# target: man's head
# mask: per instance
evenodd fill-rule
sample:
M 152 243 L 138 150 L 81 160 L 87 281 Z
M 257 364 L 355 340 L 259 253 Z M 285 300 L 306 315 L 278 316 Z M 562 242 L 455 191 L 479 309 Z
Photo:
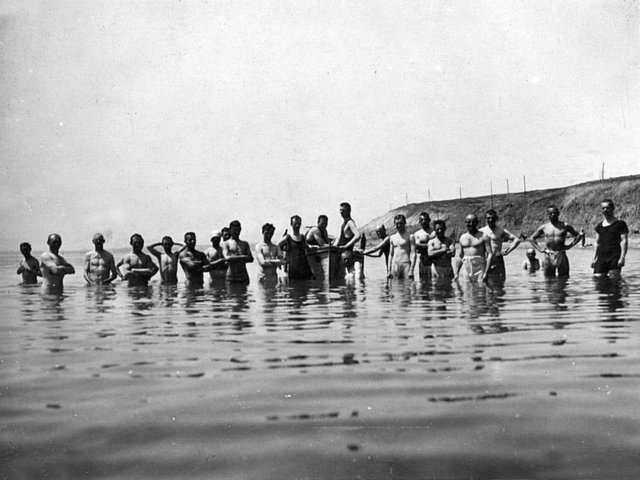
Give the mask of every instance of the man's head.
M 184 242 L 187 248 L 187 249 L 192 250 L 195 248 L 196 244 L 196 234 L 193 232 L 188 232 L 184 234 Z
M 298 215 L 293 215 L 290 219 L 290 224 L 294 229 L 298 229 L 301 227 L 302 223 L 301 217 Z
M 478 221 L 478 217 L 474 214 L 470 214 L 465 217 L 465 224 L 467 228 L 468 231 L 474 233 L 477 229 Z
M 552 204 L 547 207 L 547 214 L 549 219 L 553 222 L 558 220 L 559 216 L 559 211 L 558 207 Z
M 419 216 L 419 223 L 421 227 L 425 230 L 429 228 L 430 224 L 430 217 L 428 213 L 426 212 L 421 212 Z
M 229 227 L 225 227 L 221 229 L 222 237 L 222 241 L 226 241 L 229 240 L 230 236 L 230 231 Z
M 164 236 L 162 239 L 161 244 L 165 251 L 170 252 L 174 244 L 174 242 L 171 236 Z
M 318 219 L 317 220 L 317 224 L 318 228 L 322 229 L 326 229 L 328 225 L 328 217 L 325 215 L 319 215 Z
M 485 219 L 487 224 L 490 228 L 491 228 L 495 227 L 498 217 L 497 213 L 494 209 L 490 209 L 486 211 Z
M 235 220 L 231 222 L 230 221 L 229 228 L 230 237 L 236 240 L 238 239 L 242 229 L 241 224 L 238 220 Z
M 28 256 L 31 254 L 32 248 L 30 244 L 31 243 L 26 242 L 22 242 L 19 247 L 21 254 L 25 255 L 23 256 Z
M 262 232 L 264 241 L 266 242 L 270 242 L 273 235 L 275 231 L 275 226 L 269 223 L 265 223 L 262 227 Z
M 215 247 L 219 246 L 222 236 L 222 232 L 219 230 L 215 230 L 211 232 L 210 237 L 210 241 L 214 247 Z
M 141 252 L 144 245 L 144 240 L 143 238 L 140 234 L 136 233 L 130 237 L 130 245 L 132 246 L 134 254 L 135 253 L 139 253 Z
M 443 220 L 439 219 L 433 222 L 433 224 L 436 235 L 440 238 L 444 236 L 446 229 L 446 222 Z
M 61 236 L 57 234 L 53 233 L 48 236 L 47 243 L 49 247 L 51 252 L 57 253 L 62 243 Z
M 375 232 L 377 236 L 381 239 L 383 239 L 387 236 L 386 229 L 383 223 L 375 227 Z
M 103 250 L 103 248 L 105 241 L 104 236 L 100 233 L 95 233 L 92 239 L 92 243 L 94 244 L 96 251 L 98 251 Z
M 394 218 L 394 224 L 398 232 L 402 233 L 406 231 L 406 217 L 402 214 L 396 214 Z
M 607 198 L 602 201 L 601 204 L 602 213 L 606 216 L 613 216 L 613 211 L 614 213 L 615 207 L 614 202 L 610 199 Z
M 340 204 L 340 213 L 341 217 L 345 219 L 350 218 L 351 214 L 351 207 L 349 203 L 345 202 L 344 202 Z
M 536 253 L 534 249 L 532 248 L 528 248 L 526 251 L 526 257 L 531 260 L 536 258 Z

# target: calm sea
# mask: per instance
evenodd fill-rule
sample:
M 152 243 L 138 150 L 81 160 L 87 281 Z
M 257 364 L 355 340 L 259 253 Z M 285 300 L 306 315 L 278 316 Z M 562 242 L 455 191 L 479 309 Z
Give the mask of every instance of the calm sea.
M 18 286 L 18 255 L 1 257 L 0 270 L 1 340 L 0 347 L 0 478 L 5 479 L 498 479 L 640 479 L 640 250 L 631 250 L 622 281 L 593 282 L 589 267 L 592 251 L 575 248 L 569 253 L 573 275 L 566 283 L 522 272 L 523 247 L 507 258 L 508 279 L 503 286 L 430 285 L 385 281 L 383 261 L 367 258 L 365 282 L 330 287 L 316 284 L 265 287 L 254 280 L 247 288 L 208 287 L 193 291 L 182 286 L 163 288 L 156 279 L 149 289 L 130 290 L 123 284 L 97 289 L 83 286 L 81 273 L 67 277 L 64 296 L 43 296 L 39 289 Z M 70 253 L 65 256 L 81 271 L 83 255 Z

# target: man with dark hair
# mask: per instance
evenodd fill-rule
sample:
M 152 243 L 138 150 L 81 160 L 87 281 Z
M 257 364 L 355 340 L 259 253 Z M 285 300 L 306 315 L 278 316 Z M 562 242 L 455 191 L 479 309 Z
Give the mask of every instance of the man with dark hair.
M 454 274 L 450 259 L 455 256 L 455 242 L 450 238 L 445 236 L 446 228 L 446 224 L 444 220 L 439 219 L 434 222 L 435 237 L 429 240 L 428 245 L 428 254 L 432 262 L 432 273 L 434 278 L 449 279 L 453 278 Z
M 195 248 L 197 241 L 195 232 L 187 232 L 184 236 L 185 249 L 182 250 L 179 255 L 179 261 L 185 275 L 186 285 L 192 287 L 201 288 L 204 284 L 203 272 L 209 271 L 210 267 L 209 263 L 205 254 Z
M 164 236 L 161 241 L 148 246 L 147 250 L 157 258 L 160 266 L 161 283 L 166 285 L 178 283 L 177 273 L 180 253 L 187 247 L 182 244 L 177 242 L 174 242 L 170 236 Z M 155 248 L 161 245 L 164 248 L 162 253 Z M 181 246 L 179 250 L 173 251 L 173 246 Z
M 311 280 L 314 276 L 311 263 L 312 257 L 309 253 L 309 249 L 305 235 L 300 232 L 302 224 L 302 218 L 298 215 L 293 215 L 290 220 L 290 225 L 292 229 L 291 234 L 285 229 L 284 236 L 277 245 L 285 252 L 286 258 L 286 267 L 289 280 Z
M 628 247 L 628 235 L 629 231 L 626 222 L 615 217 L 614 213 L 615 207 L 614 202 L 609 199 L 604 199 L 601 203 L 601 207 L 604 218 L 595 228 L 596 235 L 594 257 L 591 266 L 594 270 L 594 275 L 597 277 L 607 276 L 614 277 L 619 277 L 623 266 L 625 265 L 625 259 Z
M 142 252 L 144 245 L 144 239 L 140 234 L 134 233 L 129 240 L 132 247 L 132 252 L 126 255 L 118 262 L 117 267 L 121 277 L 128 281 L 128 286 L 146 286 L 151 278 L 158 272 L 158 268 L 152 260 L 150 256 Z M 119 270 L 122 265 L 124 273 Z
M 423 211 L 419 215 L 419 223 L 422 228 L 414 233 L 417 254 L 419 255 L 418 267 L 420 280 L 424 281 L 428 281 L 431 279 L 432 271 L 431 267 L 432 261 L 428 252 L 428 247 L 429 241 L 435 237 L 435 233 L 430 225 L 430 217 L 428 213 Z
M 341 254 L 341 261 L 339 271 L 339 277 L 343 278 L 346 276 L 362 278 L 363 274 L 362 262 L 363 258 L 361 253 L 354 252 L 354 248 L 361 238 L 361 235 L 354 221 L 351 217 L 351 207 L 349 203 L 344 202 L 340 204 L 340 214 L 343 220 L 340 230 L 340 234 L 336 244 Z
M 554 205 L 548 205 L 547 210 L 549 222 L 539 227 L 529 239 L 532 246 L 539 252 L 544 254 L 543 267 L 545 277 L 552 277 L 556 276 L 556 271 L 558 277 L 568 277 L 570 269 L 569 261 L 566 252 L 581 240 L 581 235 L 576 231 L 574 227 L 559 220 L 559 209 Z M 536 239 L 542 236 L 545 238 L 545 248 L 543 249 L 538 244 Z M 574 239 L 569 245 L 565 245 L 567 234 L 573 235 Z
M 413 279 L 416 259 L 416 253 L 414 235 L 410 234 L 406 231 L 406 217 L 402 214 L 397 214 L 394 218 L 394 224 L 398 232 L 390 236 L 390 249 L 388 270 L 388 278 L 403 279 Z
M 272 240 L 275 229 L 274 225 L 267 223 L 262 226 L 263 241 L 255 246 L 256 259 L 259 266 L 258 281 L 266 283 L 277 283 L 278 279 L 277 270 L 283 263 L 283 255 L 279 246 L 272 243 Z
M 42 275 L 38 260 L 31 255 L 32 247 L 28 242 L 24 242 L 19 245 L 20 251 L 25 258 L 21 261 L 16 273 L 22 276 L 22 283 L 26 285 L 33 284 L 37 284 L 37 277 Z
M 317 225 L 309 230 L 306 235 L 306 241 L 312 255 L 310 263 L 314 276 L 317 280 L 329 280 L 331 271 L 330 258 L 330 244 L 331 240 L 327 231 L 328 219 L 327 215 L 319 215 L 317 221 Z
M 237 220 L 230 222 L 229 229 L 230 238 L 223 245 L 223 255 L 228 265 L 226 276 L 226 281 L 232 283 L 237 283 L 248 284 L 250 281 L 246 267 L 246 263 L 251 263 L 254 261 L 249 244 L 239 238 L 242 228 L 241 223 Z
M 498 217 L 497 213 L 493 208 L 486 211 L 486 226 L 480 229 L 481 232 L 488 236 L 491 242 L 493 254 L 491 264 L 489 265 L 488 276 L 504 279 L 506 276 L 504 257 L 517 248 L 521 241 L 519 238 L 497 223 Z M 504 241 L 512 241 L 511 245 L 503 252 L 502 247 Z

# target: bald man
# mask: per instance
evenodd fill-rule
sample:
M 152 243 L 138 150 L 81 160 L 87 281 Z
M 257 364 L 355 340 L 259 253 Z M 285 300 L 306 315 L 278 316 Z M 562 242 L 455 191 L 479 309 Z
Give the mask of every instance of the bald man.
M 461 271 L 463 279 L 470 281 L 486 281 L 493 255 L 491 243 L 489 237 L 482 232 L 478 230 L 478 217 L 474 214 L 469 214 L 465 219 L 465 224 L 468 231 L 461 235 L 459 240 L 460 246 L 460 257 L 456 263 L 455 274 L 454 278 L 458 278 Z
M 93 237 L 92 242 L 94 245 L 94 250 L 87 253 L 85 259 L 83 272 L 83 276 L 88 285 L 105 285 L 109 284 L 118 277 L 118 273 L 113 255 L 104 249 L 104 245 L 105 241 L 104 236 L 100 233 L 96 233 Z
M 74 267 L 70 264 L 59 254 L 59 250 L 62 244 L 62 240 L 59 234 L 50 234 L 47 241 L 49 247 L 49 251 L 42 254 L 40 261 L 40 267 L 43 277 L 42 287 L 45 292 L 52 293 L 61 293 L 63 290 L 63 279 L 65 275 L 76 273 Z

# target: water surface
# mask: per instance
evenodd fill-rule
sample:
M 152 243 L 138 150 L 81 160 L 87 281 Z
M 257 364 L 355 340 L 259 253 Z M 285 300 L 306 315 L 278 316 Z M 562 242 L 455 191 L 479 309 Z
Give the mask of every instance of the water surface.
M 385 281 L 382 260 L 367 259 L 365 282 L 330 286 L 311 283 L 265 287 L 254 281 L 247 287 L 208 286 L 201 290 L 160 286 L 156 281 L 147 289 L 130 290 L 123 283 L 107 288 L 84 287 L 80 273 L 67 278 L 63 296 L 44 296 L 38 288 L 18 286 L 18 256 L 4 256 L 0 268 L 0 298 L 3 314 L 0 350 L 0 411 L 2 415 L 0 478 L 17 479 L 52 478 L 132 479 L 433 478 L 635 479 L 640 477 L 640 351 L 638 250 L 631 250 L 622 281 L 595 282 L 588 267 L 593 252 L 575 248 L 569 253 L 573 276 L 564 282 L 522 272 L 523 248 L 507 257 L 508 279 L 504 285 L 425 284 Z M 83 256 L 69 253 L 67 257 L 80 271 Z

